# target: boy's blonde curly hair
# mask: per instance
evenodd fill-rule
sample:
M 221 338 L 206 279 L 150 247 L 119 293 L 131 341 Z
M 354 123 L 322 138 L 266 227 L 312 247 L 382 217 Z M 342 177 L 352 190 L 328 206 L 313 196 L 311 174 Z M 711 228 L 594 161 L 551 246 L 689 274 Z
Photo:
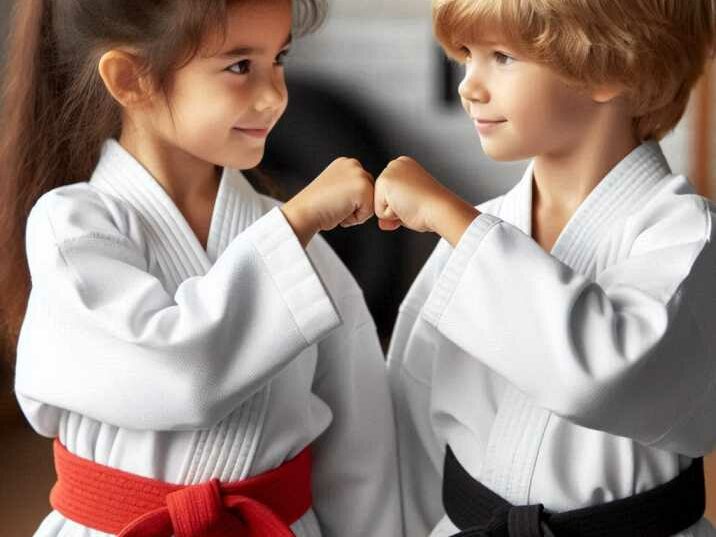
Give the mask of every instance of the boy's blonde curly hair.
M 716 0 L 433 0 L 433 18 L 435 34 L 449 56 L 459 60 L 464 57 L 463 45 L 478 41 L 482 32 L 498 32 L 512 46 L 532 60 L 548 65 L 570 82 L 585 87 L 600 84 L 615 84 L 623 88 L 632 108 L 636 133 L 642 140 L 659 139 L 674 128 L 684 113 L 691 90 L 703 71 L 706 63 L 713 55 L 715 34 Z

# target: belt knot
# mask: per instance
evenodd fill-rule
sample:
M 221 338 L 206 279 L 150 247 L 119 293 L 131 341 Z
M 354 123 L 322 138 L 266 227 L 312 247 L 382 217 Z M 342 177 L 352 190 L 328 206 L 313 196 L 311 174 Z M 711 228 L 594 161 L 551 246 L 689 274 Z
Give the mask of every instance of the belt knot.
M 165 506 L 145 514 L 131 523 L 120 533 L 119 537 L 204 537 L 256 537 L 260 535 L 270 535 L 278 537 L 292 537 L 293 533 L 279 517 L 263 504 L 240 494 L 224 494 L 219 480 L 215 479 L 205 483 L 185 487 L 166 495 Z
M 543 504 L 534 504 L 522 506 L 512 506 L 507 509 L 497 511 L 490 522 L 486 525 L 474 526 L 463 530 L 453 537 L 555 537 L 545 520 Z

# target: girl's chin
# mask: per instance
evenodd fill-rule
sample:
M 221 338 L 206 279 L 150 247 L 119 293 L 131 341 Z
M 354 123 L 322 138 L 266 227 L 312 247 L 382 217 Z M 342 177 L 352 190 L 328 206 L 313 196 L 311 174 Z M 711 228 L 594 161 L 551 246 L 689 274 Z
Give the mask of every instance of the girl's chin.
M 263 148 L 259 151 L 251 151 L 239 156 L 233 155 L 225 160 L 222 164 L 224 167 L 241 170 L 251 169 L 257 167 L 263 158 L 264 152 Z

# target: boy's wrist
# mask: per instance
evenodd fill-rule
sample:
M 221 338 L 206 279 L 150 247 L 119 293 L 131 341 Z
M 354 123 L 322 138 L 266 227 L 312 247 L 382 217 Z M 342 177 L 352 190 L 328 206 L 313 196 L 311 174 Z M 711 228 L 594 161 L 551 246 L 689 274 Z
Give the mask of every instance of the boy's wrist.
M 462 199 L 456 196 L 450 196 L 434 206 L 431 215 L 431 229 L 452 245 L 454 248 L 466 230 L 480 213 L 474 206 Z

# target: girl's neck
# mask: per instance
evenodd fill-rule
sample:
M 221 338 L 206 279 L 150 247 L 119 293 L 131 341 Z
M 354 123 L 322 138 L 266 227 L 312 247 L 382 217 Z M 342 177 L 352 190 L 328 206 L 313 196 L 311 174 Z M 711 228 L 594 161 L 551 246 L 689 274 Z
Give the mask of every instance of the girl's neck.
M 138 160 L 164 189 L 178 207 L 189 207 L 207 200 L 213 200 L 217 193 L 219 172 L 214 164 L 199 159 L 177 147 L 146 133 L 141 133 L 135 129 L 124 129 L 120 137 L 119 142 L 134 158 Z

